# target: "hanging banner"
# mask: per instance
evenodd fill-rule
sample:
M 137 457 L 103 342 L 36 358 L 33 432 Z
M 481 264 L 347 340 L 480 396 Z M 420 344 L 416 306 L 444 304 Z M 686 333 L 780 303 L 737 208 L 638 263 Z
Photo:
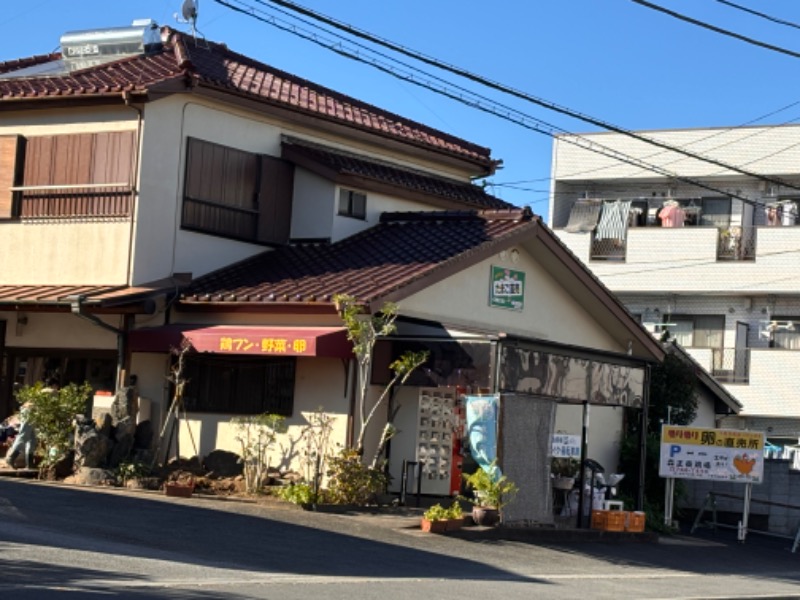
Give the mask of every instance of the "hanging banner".
M 496 437 L 498 414 L 498 396 L 493 394 L 488 396 L 465 396 L 465 404 L 467 428 L 467 434 L 469 442 L 470 452 L 475 461 L 487 472 L 492 472 L 492 463 L 496 460 L 497 452 L 497 441 Z M 498 474 L 500 470 L 495 467 Z
M 679 426 L 663 425 L 662 429 L 659 473 L 660 477 L 748 483 L 762 483 L 764 468 L 764 432 L 694 428 Z

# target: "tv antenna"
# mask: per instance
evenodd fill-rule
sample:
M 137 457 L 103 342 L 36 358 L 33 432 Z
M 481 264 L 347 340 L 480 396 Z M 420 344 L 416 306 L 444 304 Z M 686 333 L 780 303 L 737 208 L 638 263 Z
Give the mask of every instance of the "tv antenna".
M 181 23 L 187 23 L 191 25 L 192 36 L 196 39 L 197 30 L 196 25 L 199 9 L 199 0 L 184 0 L 181 7 L 181 14 L 180 18 L 176 12 L 174 16 L 177 21 Z

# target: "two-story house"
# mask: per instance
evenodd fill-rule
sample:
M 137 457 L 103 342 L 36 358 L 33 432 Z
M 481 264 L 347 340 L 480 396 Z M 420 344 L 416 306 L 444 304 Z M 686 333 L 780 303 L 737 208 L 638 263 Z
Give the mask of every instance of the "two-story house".
M 298 440 L 308 414 L 321 407 L 335 418 L 332 443 L 351 443 L 358 428 L 358 388 L 351 346 L 334 303 L 335 294 L 352 294 L 370 315 L 390 301 L 400 303 L 398 334 L 379 342 L 369 390 L 372 403 L 382 388 L 389 363 L 405 349 L 428 349 L 430 361 L 386 404 L 369 435 L 373 445 L 390 414 L 397 414 L 389 468 L 397 486 L 404 461 L 417 463 L 425 493 L 450 493 L 458 478 L 461 398 L 466 394 L 500 397 L 498 450 L 506 470 L 537 503 L 520 503 L 519 519 L 541 519 L 549 507 L 547 460 L 557 410 L 564 406 L 579 434 L 584 405 L 602 403 L 591 419 L 597 433 L 587 448 L 602 462 L 611 462 L 622 424 L 622 407 L 646 405 L 647 368 L 664 350 L 534 214 L 488 195 L 471 180 L 491 174 L 497 165 L 489 150 L 281 71 L 211 42 L 145 21 L 126 28 L 64 35 L 60 52 L 0 64 L 0 335 L 2 411 L 13 410 L 13 387 L 56 376 L 60 383 L 88 380 L 97 390 L 112 390 L 133 380 L 157 430 L 162 429 L 174 396 L 169 380 L 177 348 L 189 343 L 177 438 L 182 455 L 205 454 L 214 449 L 238 450 L 232 417 L 269 412 L 287 416 L 288 431 L 281 439 L 281 464 L 297 466 Z
M 719 426 L 761 430 L 777 444 L 795 444 L 800 436 L 800 403 L 795 392 L 800 384 L 800 267 L 797 254 L 800 247 L 800 173 L 798 169 L 800 126 L 776 126 L 634 132 L 638 138 L 614 132 L 558 136 L 554 142 L 552 171 L 554 182 L 550 203 L 550 224 L 558 236 L 626 305 L 658 338 L 666 332 L 703 366 L 744 406 L 740 414 L 716 419 Z M 657 139 L 658 147 L 642 138 Z

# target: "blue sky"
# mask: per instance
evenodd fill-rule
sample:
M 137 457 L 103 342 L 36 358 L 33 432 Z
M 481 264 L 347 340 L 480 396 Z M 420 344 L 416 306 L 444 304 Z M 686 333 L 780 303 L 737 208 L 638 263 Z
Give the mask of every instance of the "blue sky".
M 456 66 L 556 104 L 628 129 L 658 129 L 790 123 L 800 118 L 796 80 L 800 59 L 751 45 L 681 21 L 628 0 L 509 0 L 493 3 L 470 0 L 297 0 L 298 4 Z M 236 51 L 399 114 L 488 147 L 505 165 L 491 180 L 493 194 L 546 216 L 552 144 L 551 138 L 399 80 L 209 0 L 200 0 L 199 30 L 207 39 L 225 43 Z M 160 24 L 189 30 L 174 18 L 182 0 L 29 0 L 24 3 L 5 0 L 0 22 L 0 61 L 58 50 L 60 36 L 67 31 L 127 25 L 135 18 L 152 18 Z M 800 52 L 799 30 L 764 20 L 715 0 L 653 0 L 666 8 L 789 50 Z M 418 67 L 571 132 L 598 131 L 596 127 L 414 63 Z M 800 24 L 800 3 L 792 0 L 737 0 L 737 4 Z M 240 0 L 269 14 L 276 13 L 256 0 Z

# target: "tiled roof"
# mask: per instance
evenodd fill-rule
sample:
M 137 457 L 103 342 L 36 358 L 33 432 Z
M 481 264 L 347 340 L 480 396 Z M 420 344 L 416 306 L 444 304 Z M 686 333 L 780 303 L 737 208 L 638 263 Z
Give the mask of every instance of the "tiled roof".
M 319 165 L 340 175 L 356 177 L 462 204 L 479 209 L 506 209 L 515 208 L 513 205 L 486 193 L 482 187 L 472 184 L 434 176 L 430 174 L 378 162 L 372 159 L 292 139 L 283 143 L 284 157 L 294 160 L 303 159 Z
M 0 304 L 69 304 L 69 298 L 75 296 L 82 296 L 94 300 L 99 297 L 125 289 L 125 286 L 77 286 L 55 285 L 42 286 L 32 285 L 21 285 L 15 286 L 3 284 L 0 288 Z
M 88 306 L 117 306 L 138 301 L 167 293 L 175 294 L 179 288 L 185 285 L 189 279 L 188 274 L 179 273 L 172 277 L 135 286 L 119 285 L 0 285 L 0 306 L 4 305 L 23 306 L 28 305 L 69 307 L 73 298 L 80 296 L 82 304 Z
M 365 304 L 373 303 L 425 279 L 427 284 L 433 283 L 438 273 L 443 277 L 496 250 L 498 245 L 510 245 L 533 230 L 540 221 L 527 210 L 514 209 L 493 211 L 464 211 L 401 213 L 384 213 L 379 225 L 336 243 L 291 246 L 269 251 L 197 279 L 183 291 L 181 303 L 245 303 L 250 305 L 281 304 L 330 304 L 334 294 L 349 294 Z
M 224 45 L 211 42 L 196 43 L 191 37 L 165 26 L 162 30 L 163 47 L 155 53 L 134 56 L 64 74 L 0 79 L 0 101 L 73 97 L 88 97 L 127 92 L 147 92 L 169 83 L 177 83 L 181 88 L 197 85 L 213 88 L 390 138 L 452 155 L 481 165 L 488 171 L 495 166 L 488 149 L 404 118 L 231 51 Z M 55 54 L 0 63 L 0 74 L 59 59 L 59 55 Z

